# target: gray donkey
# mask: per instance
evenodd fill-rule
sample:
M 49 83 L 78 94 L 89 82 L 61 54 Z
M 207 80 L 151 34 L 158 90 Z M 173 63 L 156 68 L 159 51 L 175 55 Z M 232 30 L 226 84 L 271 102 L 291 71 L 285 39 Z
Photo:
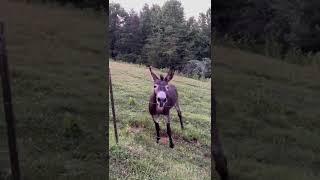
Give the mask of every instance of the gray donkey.
M 183 125 L 182 116 L 178 101 L 178 93 L 176 87 L 173 85 L 167 83 L 173 78 L 174 72 L 171 68 L 165 78 L 161 74 L 159 78 L 152 70 L 150 66 L 149 68 L 150 72 L 154 82 L 154 89 L 149 101 L 149 111 L 155 124 L 157 137 L 157 144 L 161 138 L 159 133 L 160 129 L 159 124 L 159 116 L 163 114 L 166 118 L 167 128 L 167 132 L 169 137 L 170 143 L 170 147 L 173 148 L 174 146 L 173 141 L 171 136 L 170 119 L 170 109 L 175 106 L 180 120 L 181 127 L 183 130 Z M 212 96 L 212 103 L 213 117 L 211 123 L 211 134 L 213 138 L 213 145 L 211 149 L 211 152 L 215 161 L 216 168 L 222 180 L 228 180 L 229 176 L 226 157 L 223 152 L 222 146 L 219 135 L 216 120 L 216 101 L 215 96 Z
M 181 129 L 183 129 L 182 113 L 181 112 L 178 101 L 178 94 L 177 90 L 175 86 L 171 84 L 169 84 L 169 81 L 173 79 L 174 74 L 174 70 L 170 69 L 165 78 L 161 75 L 160 74 L 160 79 L 152 70 L 150 66 L 149 69 L 154 82 L 154 89 L 149 101 L 149 113 L 150 113 L 155 124 L 157 138 L 156 136 L 156 142 L 158 143 L 160 139 L 160 130 L 159 121 L 160 115 L 164 115 L 166 120 L 167 130 L 167 131 L 169 138 L 170 144 L 170 148 L 174 148 L 174 144 L 172 139 L 170 123 L 170 108 L 175 107 L 177 111 L 179 118 L 181 126 Z

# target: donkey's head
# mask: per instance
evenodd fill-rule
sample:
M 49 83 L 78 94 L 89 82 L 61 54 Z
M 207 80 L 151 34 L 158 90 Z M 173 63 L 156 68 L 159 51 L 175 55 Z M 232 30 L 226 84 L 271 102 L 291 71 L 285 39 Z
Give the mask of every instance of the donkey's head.
M 152 70 L 150 66 L 149 68 L 150 72 L 154 82 L 154 92 L 156 96 L 156 101 L 158 108 L 163 109 L 168 100 L 168 95 L 169 87 L 168 82 L 173 78 L 174 74 L 174 70 L 172 69 L 170 69 L 165 78 L 163 75 L 160 75 L 160 79 Z

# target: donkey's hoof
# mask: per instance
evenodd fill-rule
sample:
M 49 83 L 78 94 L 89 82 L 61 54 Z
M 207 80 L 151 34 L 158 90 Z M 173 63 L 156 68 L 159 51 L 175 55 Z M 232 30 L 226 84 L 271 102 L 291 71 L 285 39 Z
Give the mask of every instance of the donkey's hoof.
M 157 137 L 156 142 L 157 143 L 159 143 L 160 137 Z
M 174 148 L 174 144 L 173 143 L 171 144 L 170 142 L 170 148 Z

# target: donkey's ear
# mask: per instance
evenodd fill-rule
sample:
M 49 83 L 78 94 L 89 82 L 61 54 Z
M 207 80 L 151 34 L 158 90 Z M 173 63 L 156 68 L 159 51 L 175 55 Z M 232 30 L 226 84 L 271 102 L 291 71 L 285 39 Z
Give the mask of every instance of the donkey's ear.
M 154 81 L 158 80 L 159 79 L 156 74 L 152 71 L 151 66 L 149 66 L 149 69 L 152 77 Z
M 171 68 L 168 73 L 166 77 L 165 76 L 165 81 L 169 82 L 171 79 L 172 81 L 172 79 L 174 75 L 174 69 Z

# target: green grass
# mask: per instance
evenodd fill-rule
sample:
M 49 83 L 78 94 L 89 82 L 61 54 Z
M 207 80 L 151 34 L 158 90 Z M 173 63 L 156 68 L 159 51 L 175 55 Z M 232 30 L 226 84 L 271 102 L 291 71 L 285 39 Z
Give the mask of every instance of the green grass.
M 17 137 L 22 175 L 23 179 L 37 180 L 50 179 L 105 179 L 106 175 L 105 152 L 105 128 L 106 86 L 105 81 L 106 61 L 104 51 L 104 40 L 105 32 L 104 18 L 88 11 L 82 11 L 71 8 L 63 8 L 50 5 L 43 6 L 1 1 L 0 6 L 0 21 L 4 21 L 6 26 L 6 34 L 13 98 L 13 104 L 17 125 Z M 0 163 L 1 172 L 9 170 L 6 136 L 6 126 L 3 113 L 2 96 L 0 96 L 1 105 L 0 112 Z
M 320 113 L 319 109 L 320 101 L 320 71 L 312 66 L 302 67 L 298 65 L 288 64 L 278 60 L 234 49 L 217 46 L 215 47 L 216 57 L 215 80 L 217 103 L 217 118 L 223 144 L 228 159 L 228 163 L 232 179 L 239 180 L 267 180 L 271 179 L 288 180 L 315 180 L 320 178 L 320 145 L 319 141 L 320 137 Z
M 171 82 L 177 86 L 179 93 L 181 107 L 185 123 L 185 130 L 181 131 L 179 120 L 176 111 L 173 109 L 171 113 L 173 119 L 172 124 L 173 137 L 175 145 L 174 149 L 169 148 L 168 139 L 164 119 L 160 124 L 162 137 L 158 145 L 155 138 L 155 129 L 154 124 L 148 112 L 148 100 L 153 88 L 153 82 L 147 68 L 143 66 L 110 61 L 110 65 L 112 76 L 114 91 L 115 105 L 119 130 L 119 143 L 117 146 L 115 142 L 112 120 L 109 123 L 109 136 L 110 170 L 109 175 L 111 179 L 210 179 L 211 175 L 210 170 L 211 165 L 210 144 L 210 125 L 211 115 L 210 108 L 211 102 L 210 98 L 211 80 L 202 81 L 191 79 L 176 75 Z M 109 113 L 111 116 L 111 106 Z

